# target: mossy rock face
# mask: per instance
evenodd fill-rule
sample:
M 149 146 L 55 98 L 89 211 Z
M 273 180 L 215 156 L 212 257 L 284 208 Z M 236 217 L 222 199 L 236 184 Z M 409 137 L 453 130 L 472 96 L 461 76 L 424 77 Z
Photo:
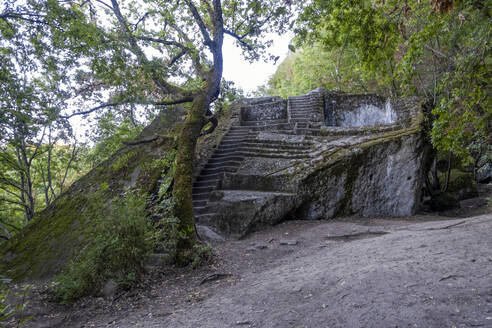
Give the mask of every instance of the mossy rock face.
M 77 258 L 91 241 L 91 232 L 94 231 L 95 225 L 106 217 L 113 199 L 120 196 L 128 189 L 135 189 L 144 196 L 149 196 L 157 189 L 163 168 L 158 161 L 175 148 L 175 134 L 181 120 L 182 110 L 167 109 L 159 116 L 130 144 L 123 147 L 102 164 L 92 170 L 74 184 L 11 240 L 0 251 L 0 275 L 19 281 L 27 279 L 39 279 L 48 278 L 64 269 L 69 262 Z
M 430 203 L 432 211 L 444 211 L 452 209 L 459 208 L 459 204 L 458 200 L 454 197 L 452 193 L 448 192 L 442 192 L 433 196 Z

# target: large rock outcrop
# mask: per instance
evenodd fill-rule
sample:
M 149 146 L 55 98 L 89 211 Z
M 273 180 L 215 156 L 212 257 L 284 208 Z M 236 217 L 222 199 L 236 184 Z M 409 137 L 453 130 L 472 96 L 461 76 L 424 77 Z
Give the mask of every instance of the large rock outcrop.
M 345 215 L 376 216 L 380 215 L 405 216 L 414 214 L 419 204 L 424 172 L 423 166 L 428 148 L 422 134 L 423 115 L 416 99 L 384 99 L 376 95 L 353 95 L 329 92 L 318 89 L 306 95 L 291 97 L 286 100 L 276 97 L 245 100 L 235 106 L 236 113 L 230 123 L 230 129 L 218 143 L 215 151 L 203 165 L 194 185 L 194 205 L 197 224 L 211 227 L 220 233 L 241 236 L 262 225 L 273 224 L 289 218 L 304 219 L 325 219 Z
M 196 175 L 193 190 L 194 210 L 198 231 L 206 231 L 220 239 L 213 231 L 223 235 L 241 236 L 261 226 L 274 224 L 287 219 L 324 219 L 344 215 L 412 215 L 419 203 L 423 174 L 423 165 L 427 147 L 422 136 L 422 114 L 418 103 L 412 99 L 384 99 L 375 95 L 352 95 L 328 92 L 320 89 L 305 95 L 288 98 L 270 97 L 243 100 L 233 104 L 231 112 L 221 118 L 221 123 L 214 133 L 201 138 L 198 143 Z M 124 147 L 73 185 L 19 234 L 0 249 L 0 274 L 16 280 L 46 278 L 58 272 L 79 255 L 89 243 L 94 226 L 107 215 L 112 200 L 131 188 L 137 188 L 147 196 L 155 195 L 163 176 L 162 160 L 176 145 L 175 136 L 184 118 L 182 110 L 170 109 L 164 111 L 133 143 Z
M 79 255 L 90 242 L 94 226 L 107 215 L 110 208 L 111 201 L 129 189 L 137 189 L 145 196 L 152 196 L 158 188 L 163 171 L 161 159 L 176 146 L 174 137 L 184 116 L 183 109 L 171 108 L 164 110 L 132 143 L 123 147 L 108 159 L 92 170 L 76 182 L 17 235 L 0 249 L 0 275 L 17 280 L 47 278 L 61 271 L 68 263 Z

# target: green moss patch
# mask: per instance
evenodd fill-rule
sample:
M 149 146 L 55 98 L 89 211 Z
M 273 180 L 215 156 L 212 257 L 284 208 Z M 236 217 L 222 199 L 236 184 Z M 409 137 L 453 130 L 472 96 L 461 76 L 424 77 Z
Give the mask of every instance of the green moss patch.
M 104 220 L 108 215 L 112 200 L 124 194 L 130 181 L 135 180 L 140 193 L 144 197 L 148 197 L 158 188 L 165 163 L 159 162 L 170 152 L 174 152 L 175 140 L 172 135 L 173 131 L 168 129 L 160 131 L 162 136 L 153 141 L 131 146 L 125 146 L 107 160 L 76 182 L 60 197 L 49 207 L 42 212 L 13 239 L 8 242 L 0 251 L 0 274 L 16 281 L 28 279 L 48 278 L 62 271 L 70 261 L 77 259 L 83 252 L 93 237 L 91 233 L 95 225 Z M 168 131 L 172 136 L 167 136 Z

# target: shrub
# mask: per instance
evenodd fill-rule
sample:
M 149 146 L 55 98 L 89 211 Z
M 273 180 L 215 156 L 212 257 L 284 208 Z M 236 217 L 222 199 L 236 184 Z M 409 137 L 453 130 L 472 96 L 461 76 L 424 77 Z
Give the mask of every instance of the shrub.
M 0 277 L 0 327 L 4 327 L 1 324 L 15 315 L 23 311 L 26 307 L 28 303 L 26 300 L 26 297 L 30 287 L 30 285 L 26 285 L 26 286 L 22 288 L 22 293 L 17 293 L 16 296 L 21 297 L 22 301 L 18 304 L 13 304 L 9 301 L 8 297 L 11 291 L 8 285 L 10 283 L 10 279 Z M 26 317 L 24 318 L 20 318 L 16 320 L 17 327 L 19 327 L 26 321 L 30 319 L 30 317 Z
M 94 232 L 93 241 L 79 258 L 69 266 L 68 271 L 56 278 L 57 286 L 52 296 L 59 302 L 68 303 L 86 295 L 98 294 L 109 280 L 115 282 L 118 289 L 128 289 L 136 285 L 140 277 L 145 271 L 144 266 L 148 257 L 155 247 L 156 243 L 160 238 L 158 230 L 152 226 L 151 222 L 147 219 L 145 205 L 147 201 L 133 193 L 129 193 L 124 197 L 113 201 L 108 217 L 100 222 Z

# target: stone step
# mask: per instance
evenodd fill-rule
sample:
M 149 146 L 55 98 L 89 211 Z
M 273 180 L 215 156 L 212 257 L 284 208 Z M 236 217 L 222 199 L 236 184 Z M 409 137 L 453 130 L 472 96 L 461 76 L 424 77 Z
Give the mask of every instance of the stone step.
M 222 167 L 226 166 L 235 167 L 239 166 L 241 163 L 242 162 L 234 161 L 225 161 L 227 162 L 219 163 L 207 163 L 204 167 L 204 169 L 209 169 Z
M 225 143 L 240 142 L 247 138 L 249 136 L 247 135 L 246 135 L 242 137 L 224 137 L 220 142 L 221 144 Z
M 213 180 L 218 179 L 219 175 L 220 174 L 214 173 L 216 174 L 202 174 L 202 173 L 197 176 L 196 181 L 202 181 Z
M 244 126 L 260 126 L 276 124 L 282 123 L 286 123 L 287 121 L 287 119 L 279 119 L 277 120 L 270 120 L 252 121 L 244 121 L 241 123 L 243 127 Z
M 221 155 L 223 156 L 228 155 L 232 155 L 236 152 L 239 147 L 232 147 L 234 148 L 221 149 L 217 149 L 214 153 L 214 155 Z
M 249 131 L 250 128 L 246 126 L 234 125 L 236 126 L 231 126 L 230 131 L 229 129 L 229 133 L 236 132 L 245 132 Z
M 215 151 L 213 155 L 212 155 L 210 159 L 217 160 L 226 160 L 230 158 L 241 157 L 243 156 L 237 151 L 229 152 L 224 153 L 220 151 Z
M 311 107 L 307 108 L 299 108 L 295 107 L 297 108 L 290 108 L 290 113 L 293 114 L 304 114 L 311 113 L 316 111 L 316 109 Z
M 216 149 L 225 149 L 240 146 L 242 143 L 244 139 L 243 140 L 238 142 L 239 141 L 227 142 L 221 142 L 218 148 Z
M 317 112 L 316 110 L 312 109 L 291 109 L 290 112 L 291 115 L 308 115 Z
M 312 120 L 303 116 L 304 117 L 292 117 L 291 123 L 292 122 L 312 122 Z
M 244 136 L 249 134 L 251 132 L 248 130 L 230 130 L 223 136 L 226 137 L 239 137 Z
M 272 124 L 264 125 L 250 126 L 249 128 L 253 131 L 262 131 L 271 129 L 272 130 L 282 128 L 287 128 L 289 127 L 289 123 L 280 123 L 278 124 Z
M 301 151 L 308 150 L 312 147 L 306 146 L 299 146 L 295 145 L 279 144 L 259 143 L 252 143 L 246 142 L 243 147 L 248 147 L 245 149 L 254 148 L 270 149 L 275 150 L 296 150 Z
M 317 106 L 322 104 L 322 102 L 321 101 L 311 100 L 308 101 L 304 100 L 298 100 L 294 101 L 289 101 L 288 105 L 292 107 L 293 106 L 305 107 L 306 106 Z
M 203 175 L 206 175 L 219 173 L 224 172 L 235 172 L 237 169 L 237 167 L 223 166 L 222 167 L 216 168 L 211 168 L 203 169 L 201 173 L 199 174 Z
M 278 153 L 271 153 L 253 152 L 245 153 L 250 157 L 272 158 L 287 159 L 303 159 L 311 157 L 311 153 L 299 154 Z
M 223 136 L 226 137 L 238 137 L 245 136 L 249 134 L 249 130 L 245 131 L 241 130 L 229 130 L 229 132 Z
M 197 181 L 193 184 L 193 188 L 198 187 L 196 188 L 203 187 L 216 186 L 218 182 L 218 179 L 214 179 L 216 180 L 207 180 Z
M 253 152 L 254 153 L 258 152 L 261 153 L 285 153 L 298 154 L 302 154 L 309 150 L 309 148 L 290 148 L 286 147 L 284 148 L 281 146 L 275 145 L 271 147 L 267 147 L 266 145 L 251 144 L 253 145 L 245 145 L 239 148 L 238 151 L 242 153 L 249 153 Z
M 224 163 L 228 161 L 243 161 L 244 159 L 244 157 L 240 156 L 230 156 L 223 158 L 225 157 L 214 157 L 212 156 L 209 160 L 207 164 L 214 163 Z
M 311 142 L 307 141 L 291 142 L 279 140 L 269 140 L 253 139 L 249 139 L 244 142 L 248 143 L 265 144 L 279 146 L 287 146 L 304 147 L 308 148 L 312 146 L 314 144 Z
M 289 103 L 288 107 L 290 110 L 295 109 L 308 109 L 321 108 L 323 105 L 323 103 L 311 102 L 313 103 Z
M 302 129 L 298 129 L 295 131 L 288 131 L 284 132 L 284 134 L 293 135 L 300 135 L 313 136 L 320 135 L 320 129 L 318 128 L 311 128 L 307 129 L 303 128 Z
M 221 142 L 219 146 L 215 149 L 221 149 L 223 147 L 228 147 L 239 146 L 244 142 L 245 138 L 239 141 L 226 141 Z
M 211 186 L 197 187 L 193 186 L 192 191 L 194 193 L 199 194 L 208 192 L 212 191 L 216 189 L 216 186 Z
M 208 192 L 204 192 L 206 193 L 193 193 L 192 197 L 194 202 L 196 199 L 197 201 L 202 200 L 206 200 L 208 201 L 210 193 Z
M 193 200 L 193 205 L 194 209 L 196 207 L 202 207 L 206 206 L 206 205 L 208 202 L 208 200 Z
M 293 110 L 290 112 L 290 116 L 299 116 L 303 115 L 305 116 L 315 114 L 316 112 L 312 110 L 301 111 L 299 110 Z

